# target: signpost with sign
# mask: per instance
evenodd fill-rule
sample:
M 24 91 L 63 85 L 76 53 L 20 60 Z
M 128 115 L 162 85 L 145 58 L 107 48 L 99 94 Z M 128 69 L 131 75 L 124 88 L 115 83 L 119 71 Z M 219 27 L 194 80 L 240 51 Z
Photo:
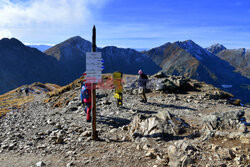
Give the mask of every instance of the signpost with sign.
M 91 97 L 92 115 L 92 138 L 93 140 L 97 140 L 98 139 L 98 135 L 96 129 L 96 83 L 102 82 L 101 81 L 102 77 L 101 75 L 104 68 L 104 65 L 103 67 L 104 60 L 102 59 L 101 52 L 96 52 L 96 29 L 94 25 L 92 35 L 92 52 L 87 52 L 86 55 L 86 73 L 85 71 L 86 77 L 86 83 L 91 83 Z

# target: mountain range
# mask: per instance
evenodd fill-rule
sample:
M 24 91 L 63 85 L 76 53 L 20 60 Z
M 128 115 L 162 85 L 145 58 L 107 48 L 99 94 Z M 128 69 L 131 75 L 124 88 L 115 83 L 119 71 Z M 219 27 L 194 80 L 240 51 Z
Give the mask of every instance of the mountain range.
M 151 57 L 154 62 L 161 67 L 164 73 L 170 75 L 179 75 L 199 80 L 208 83 L 225 90 L 246 101 L 249 101 L 250 97 L 250 92 L 249 87 L 250 83 L 250 79 L 243 76 L 227 61 L 219 57 L 226 51 L 226 48 L 222 47 L 213 46 L 206 49 L 201 47 L 195 43 L 191 40 L 181 42 L 179 41 L 172 43 L 167 43 L 159 47 L 150 50 L 144 53 Z M 222 87 L 225 85 L 230 85 L 230 89 Z
M 26 46 L 18 40 L 14 38 L 10 39 L 5 38 L 0 41 L 0 94 L 11 90 L 22 85 L 26 84 L 30 84 L 37 81 L 54 83 L 63 84 L 61 75 L 56 72 L 59 67 L 56 58 L 47 55 L 41 52 L 37 49 Z
M 47 50 L 43 53 L 37 49 L 26 46 L 16 38 L 8 39 L 7 38 L 0 40 L 0 77 L 1 81 L 0 86 L 0 94 L 4 93 L 17 87 L 26 84 L 30 84 L 34 82 L 45 82 L 54 83 L 60 85 L 65 85 L 80 77 L 86 69 L 85 65 L 86 63 L 86 52 L 91 52 L 91 42 L 87 41 L 77 35 Z M 104 60 L 104 64 L 105 68 L 103 72 L 108 73 L 116 71 L 120 71 L 126 74 L 136 74 L 140 68 L 148 74 L 153 74 L 162 69 L 158 66 L 146 55 L 133 49 L 126 49 L 110 46 L 103 48 L 98 48 L 97 51 L 102 52 L 102 57 Z
M 236 72 L 240 72 L 243 76 L 250 78 L 250 50 L 248 49 L 243 48 L 237 49 L 225 49 L 227 48 L 222 45 L 218 44 L 216 44 L 206 49 L 208 50 L 212 53 L 216 55 L 222 59 L 228 62 L 234 67 Z
M 139 52 L 133 49 L 126 49 L 113 46 L 109 46 L 102 48 L 97 48 L 97 51 L 102 53 L 102 57 L 104 60 L 104 69 L 103 73 L 111 73 L 115 71 L 120 71 L 127 74 L 136 74 L 140 68 L 147 74 L 151 75 L 161 70 L 166 74 L 186 76 L 195 79 L 211 84 L 223 89 L 222 85 L 232 85 L 232 88 L 226 90 L 245 101 L 249 101 L 250 97 L 249 87 L 250 81 L 247 77 L 249 74 L 249 51 L 244 49 L 234 50 L 227 50 L 224 46 L 217 44 L 207 48 L 202 48 L 191 40 L 181 42 L 179 41 L 172 43 L 167 43 L 159 47 L 145 51 Z M 43 82 L 48 82 L 63 85 L 67 84 L 80 77 L 85 70 L 86 56 L 86 52 L 91 52 L 91 42 L 88 41 L 78 36 L 69 39 L 50 48 L 43 53 L 36 49 L 24 45 L 16 39 L 4 39 L 0 41 L 0 63 L 3 62 L 0 67 L 0 76 L 1 80 L 0 87 L 0 93 L 3 93 L 16 87 L 38 81 Z M 240 59 L 237 55 L 241 55 Z

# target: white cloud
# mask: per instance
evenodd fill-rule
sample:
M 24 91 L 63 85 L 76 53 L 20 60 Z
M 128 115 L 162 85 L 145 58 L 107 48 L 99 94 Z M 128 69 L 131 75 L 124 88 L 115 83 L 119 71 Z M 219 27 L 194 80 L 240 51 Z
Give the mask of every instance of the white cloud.
M 11 31 L 14 36 L 22 39 L 27 41 L 32 38 L 45 38 L 44 35 L 48 38 L 59 36 L 70 36 L 73 31 L 75 35 L 79 35 L 80 26 L 82 29 L 85 25 L 94 23 L 95 16 L 93 12 L 97 9 L 102 7 L 108 0 L 34 0 L 18 1 L 14 2 L 9 0 L 0 0 L 0 18 L 1 22 L 0 27 L 0 31 L 6 30 Z
M 4 30 L 0 30 L 0 40 L 3 38 L 11 38 L 12 36 L 11 32 L 9 30 L 3 29 Z
M 54 46 L 56 44 L 44 43 L 28 43 L 24 42 L 25 45 L 37 45 L 37 46 L 41 45 Z

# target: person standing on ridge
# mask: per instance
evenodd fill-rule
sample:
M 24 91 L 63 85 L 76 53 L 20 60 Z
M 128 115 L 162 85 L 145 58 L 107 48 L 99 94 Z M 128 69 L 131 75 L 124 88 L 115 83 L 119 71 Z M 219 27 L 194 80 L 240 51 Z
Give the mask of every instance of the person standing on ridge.
M 27 87 L 26 86 L 25 91 L 26 96 L 30 95 L 29 94 L 29 88 Z
M 139 89 L 140 90 L 142 91 L 140 92 L 142 96 L 142 98 L 141 102 L 142 102 L 146 103 L 147 101 L 146 94 L 145 96 L 146 90 L 146 85 L 148 81 L 148 79 L 147 75 L 142 72 L 142 70 L 140 70 L 138 71 L 139 77 L 138 81 Z
M 91 122 L 91 115 L 90 117 L 91 111 L 91 83 L 83 83 L 81 87 L 81 100 L 83 105 L 86 104 L 85 111 L 87 115 L 87 122 Z

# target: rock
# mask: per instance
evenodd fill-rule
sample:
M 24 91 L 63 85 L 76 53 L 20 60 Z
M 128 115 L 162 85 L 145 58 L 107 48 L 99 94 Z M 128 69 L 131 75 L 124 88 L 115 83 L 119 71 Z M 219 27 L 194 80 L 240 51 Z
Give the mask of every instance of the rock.
M 137 150 L 141 150 L 141 149 L 140 145 L 137 145 L 136 148 Z
M 135 116 L 133 120 L 130 124 L 130 134 L 133 138 L 138 137 L 156 137 L 164 138 L 166 137 L 170 134 L 174 134 L 174 133 L 168 122 L 162 120 L 155 116 L 148 117 L 144 116 Z
M 65 132 L 64 130 L 60 130 L 56 135 L 59 139 L 60 138 L 64 137 L 66 133 Z
M 229 149 L 228 151 L 228 155 L 230 155 L 230 158 L 233 159 L 237 156 L 236 155 L 233 151 L 234 150 Z
M 114 133 L 118 130 L 115 128 L 112 129 L 108 132 L 113 133 Z
M 7 144 L 3 144 L 2 143 L 1 148 L 4 149 L 8 148 L 8 145 Z
M 13 150 L 13 149 L 16 145 L 16 143 L 13 143 L 9 144 L 8 148 L 9 150 Z
M 216 152 L 222 147 L 214 144 L 211 144 L 211 150 L 214 152 Z
M 240 124 L 238 130 L 238 131 L 243 133 L 247 132 L 247 126 L 246 128 L 245 124 Z
M 240 106 L 241 104 L 241 100 L 239 99 L 235 99 L 232 103 L 233 105 Z
M 161 119 L 165 121 L 173 119 L 172 118 L 172 114 L 171 114 L 167 111 L 159 111 L 157 115 L 156 116 Z
M 235 158 L 236 156 L 234 152 L 230 149 L 222 149 L 222 148 L 218 151 L 224 160 L 231 160 Z
M 36 163 L 36 166 L 39 167 L 46 166 L 46 164 L 44 162 L 40 161 Z
M 189 143 L 183 140 L 173 143 L 175 144 L 168 147 L 169 165 L 172 167 L 187 166 L 193 163 L 195 163 L 194 162 L 193 158 L 190 157 L 194 155 L 190 154 L 195 152 L 193 151 L 197 150 Z
M 55 140 L 55 144 L 63 144 L 64 143 L 64 139 L 61 137 L 60 137 Z
M 168 76 L 161 71 L 157 73 L 152 76 L 152 77 L 157 78 L 164 78 Z
M 58 122 L 55 127 L 57 129 L 62 129 L 63 128 Z
M 219 117 L 218 117 L 215 115 L 208 115 L 204 117 L 203 120 L 203 121 L 209 129 L 209 130 L 213 130 L 217 128 L 218 124 Z
M 178 88 L 178 86 L 177 86 L 172 82 L 168 80 L 165 84 L 165 89 L 169 91 L 170 92 L 175 92 Z
M 145 144 L 143 147 L 144 150 L 149 150 L 151 148 L 149 144 Z
M 185 156 L 180 152 L 179 152 L 175 146 L 172 145 L 168 147 L 169 165 L 168 163 L 168 165 L 172 167 L 177 167 L 181 166 L 182 162 L 181 160 L 182 156 Z
M 73 162 L 69 162 L 66 166 L 66 167 L 70 167 L 74 165 Z
M 122 128 L 122 130 L 128 131 L 126 130 L 128 130 L 128 126 L 124 125 Z
M 47 122 L 47 124 L 51 125 L 55 125 L 55 122 L 50 119 L 48 119 Z
M 146 157 L 150 157 L 151 159 L 155 159 L 156 157 L 157 156 L 153 153 L 151 152 L 147 152 L 149 153 L 146 153 Z
M 238 152 L 240 149 L 240 148 L 236 146 L 237 147 L 233 147 L 232 149 L 234 152 Z
M 131 138 L 127 135 L 122 137 L 122 141 L 129 141 L 130 139 Z
M 243 154 L 244 155 L 240 155 L 234 158 L 235 163 L 238 165 L 239 165 L 243 164 L 243 160 L 244 161 L 246 156 Z
M 250 144 L 250 138 L 245 136 L 241 136 L 240 139 L 241 143 L 248 144 Z
M 185 167 L 186 167 L 190 164 L 193 164 L 194 162 L 194 160 L 190 157 L 187 155 L 186 155 L 182 157 L 181 162 L 182 160 L 182 165 L 180 166 Z
M 100 103 L 103 105 L 110 105 L 112 103 L 107 100 L 104 101 Z
M 81 143 L 83 140 L 82 136 L 81 138 L 80 136 L 78 139 L 78 143 L 79 141 Z
M 183 150 L 181 151 L 186 151 L 190 150 L 195 151 L 196 150 L 191 144 L 186 141 L 182 140 L 181 140 L 179 141 L 178 141 L 174 143 L 177 148 Z
M 216 131 L 214 135 L 214 137 L 226 137 L 228 134 L 228 132 L 218 131 Z
M 78 109 L 78 107 L 71 107 L 66 111 L 74 112 L 72 111 L 77 111 Z
M 166 85 L 164 83 L 160 82 L 156 84 L 155 89 L 157 91 L 161 91 L 166 90 Z
M 81 135 L 81 136 L 86 137 L 92 136 L 91 135 L 91 131 L 84 131 Z

